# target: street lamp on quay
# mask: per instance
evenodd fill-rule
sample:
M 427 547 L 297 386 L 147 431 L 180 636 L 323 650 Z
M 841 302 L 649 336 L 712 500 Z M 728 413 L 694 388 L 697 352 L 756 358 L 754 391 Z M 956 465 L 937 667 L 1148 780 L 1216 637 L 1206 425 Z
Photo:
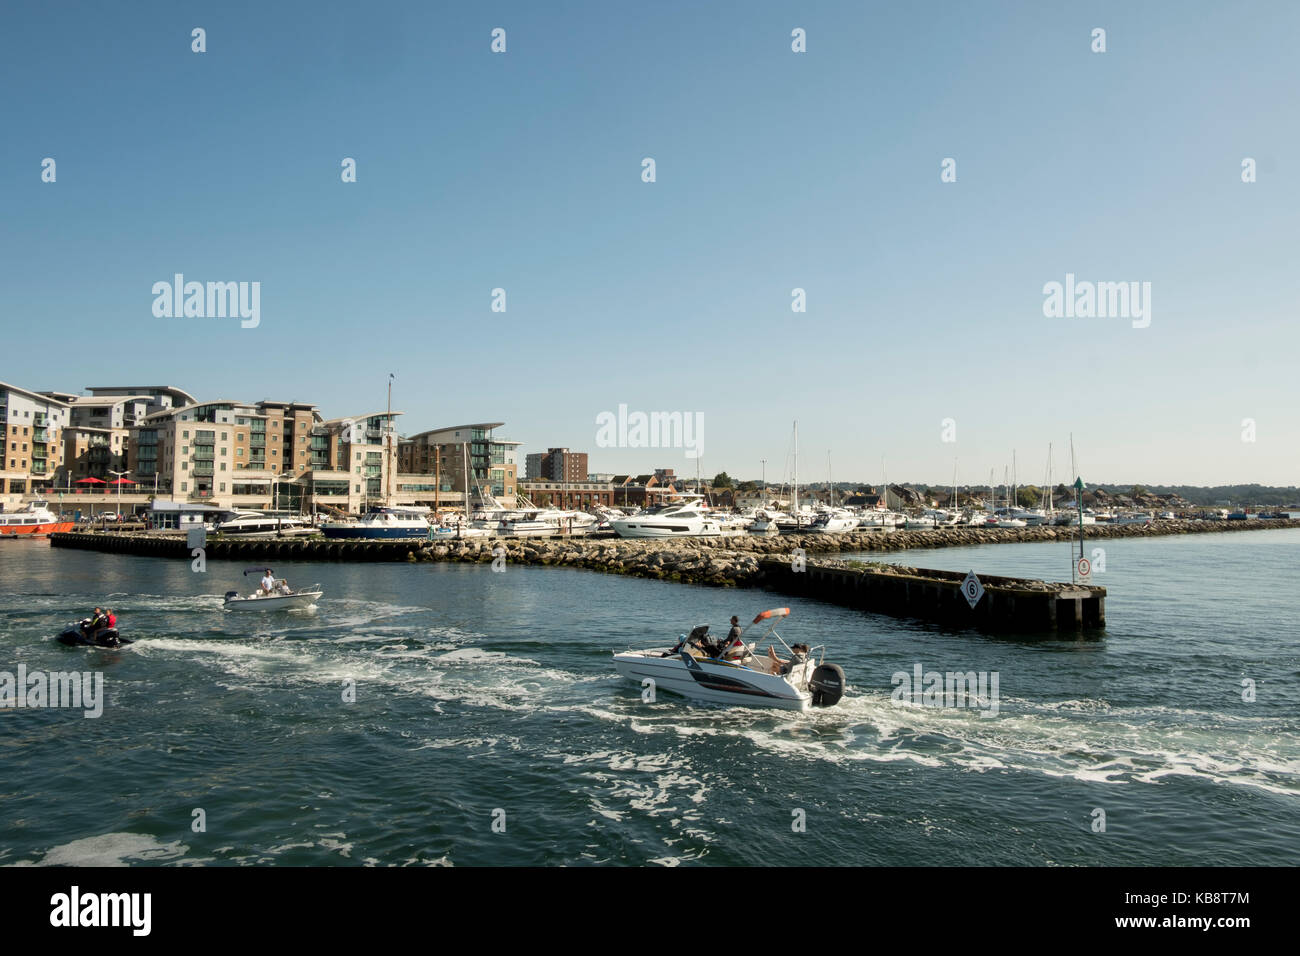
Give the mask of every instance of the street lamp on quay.
M 123 478 L 132 472 L 128 471 L 114 471 L 110 470 L 108 473 L 115 475 L 117 479 L 117 503 L 116 512 L 118 521 L 122 521 L 121 506 L 121 494 Z

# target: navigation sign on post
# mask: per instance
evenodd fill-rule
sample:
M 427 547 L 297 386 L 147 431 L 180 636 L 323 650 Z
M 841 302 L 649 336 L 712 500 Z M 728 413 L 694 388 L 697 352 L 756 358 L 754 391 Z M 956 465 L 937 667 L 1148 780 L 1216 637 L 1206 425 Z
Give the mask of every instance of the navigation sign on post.
M 201 549 L 206 546 L 206 529 L 202 526 L 197 527 L 192 527 L 187 530 L 187 545 L 190 550 Z
M 1086 585 L 1090 583 L 1091 567 L 1091 563 L 1089 559 L 1082 556 L 1078 558 L 1076 566 L 1078 583 Z
M 961 587 L 962 593 L 972 609 L 979 603 L 985 592 L 984 588 L 972 569 L 963 581 Z

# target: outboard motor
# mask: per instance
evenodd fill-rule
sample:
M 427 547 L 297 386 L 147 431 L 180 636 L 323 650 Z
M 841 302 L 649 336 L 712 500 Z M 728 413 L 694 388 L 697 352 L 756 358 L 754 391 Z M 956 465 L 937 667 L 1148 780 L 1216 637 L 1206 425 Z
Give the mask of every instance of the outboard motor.
M 225 596 L 225 600 L 228 601 L 237 596 L 238 592 L 235 590 L 231 590 L 226 592 Z
M 814 671 L 808 685 L 812 696 L 812 705 L 818 707 L 829 707 L 838 703 L 842 696 L 845 684 L 845 676 L 841 667 L 833 663 L 822 663 Z

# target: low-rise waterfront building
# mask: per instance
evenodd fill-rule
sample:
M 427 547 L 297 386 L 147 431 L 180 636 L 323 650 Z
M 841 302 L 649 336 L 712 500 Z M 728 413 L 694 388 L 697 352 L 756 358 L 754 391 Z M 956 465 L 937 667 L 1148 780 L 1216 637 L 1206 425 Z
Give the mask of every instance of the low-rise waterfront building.
M 580 510 L 597 506 L 614 507 L 615 488 L 611 482 L 564 482 L 539 479 L 525 479 L 518 483 L 520 496 L 526 496 L 534 505 Z

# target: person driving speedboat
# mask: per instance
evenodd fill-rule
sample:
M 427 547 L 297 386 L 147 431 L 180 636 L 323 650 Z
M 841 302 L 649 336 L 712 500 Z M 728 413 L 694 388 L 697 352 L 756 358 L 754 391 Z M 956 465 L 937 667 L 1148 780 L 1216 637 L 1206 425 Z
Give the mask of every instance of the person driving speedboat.
M 263 593 L 267 595 L 271 594 L 275 588 L 275 580 L 270 569 L 266 569 L 260 583 L 260 588 Z

